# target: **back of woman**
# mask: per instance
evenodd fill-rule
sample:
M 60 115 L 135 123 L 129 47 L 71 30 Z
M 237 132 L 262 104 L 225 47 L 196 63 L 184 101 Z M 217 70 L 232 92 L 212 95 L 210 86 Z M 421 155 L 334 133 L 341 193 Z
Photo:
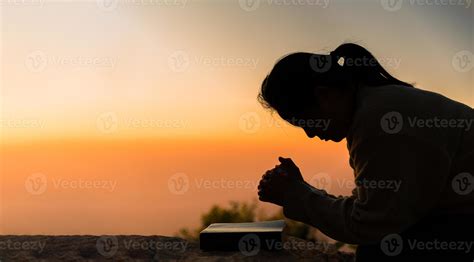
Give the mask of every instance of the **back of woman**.
M 439 258 L 442 256 L 452 258 L 456 256 L 469 256 L 473 242 L 474 200 L 473 188 L 474 160 L 474 109 L 435 93 L 407 86 L 397 85 L 386 85 L 377 87 L 360 87 L 357 97 L 357 109 L 354 116 L 354 122 L 347 138 L 351 162 L 354 168 L 356 181 L 368 180 L 388 183 L 392 180 L 399 183 L 395 193 L 367 200 L 374 207 L 391 203 L 390 207 L 379 213 L 368 212 L 366 216 L 376 216 L 391 217 L 391 222 L 407 225 L 400 233 L 394 230 L 394 234 L 387 234 L 380 243 L 358 246 L 358 257 L 368 259 L 382 258 L 392 254 L 398 259 L 411 256 Z M 372 161 L 370 170 L 379 170 L 375 176 L 369 178 L 362 169 L 367 163 L 381 157 L 388 161 Z M 374 193 L 377 189 L 368 190 L 360 187 L 359 194 L 370 196 L 380 196 L 384 193 Z M 374 217 L 365 217 L 364 220 L 375 220 Z M 453 248 L 441 248 L 451 244 Z

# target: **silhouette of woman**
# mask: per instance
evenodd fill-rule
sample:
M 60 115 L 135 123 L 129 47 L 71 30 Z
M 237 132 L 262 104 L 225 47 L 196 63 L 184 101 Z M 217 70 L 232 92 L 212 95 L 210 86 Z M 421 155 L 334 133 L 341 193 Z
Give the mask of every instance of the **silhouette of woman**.
M 302 128 L 308 137 L 339 142 L 345 138 L 350 156 L 349 164 L 354 170 L 356 188 L 349 197 L 331 195 L 306 183 L 298 168 L 291 159 L 279 157 L 280 164 L 265 173 L 260 181 L 258 194 L 261 201 L 269 202 L 282 206 L 286 217 L 312 225 L 336 240 L 359 245 L 356 254 L 357 261 L 371 261 L 375 259 L 400 259 L 408 257 L 428 258 L 453 257 L 469 257 L 473 252 L 474 190 L 474 109 L 438 94 L 416 88 L 391 76 L 377 61 L 371 53 L 359 45 L 349 43 L 341 45 L 328 55 L 305 53 L 293 53 L 279 60 L 263 82 L 258 98 L 263 106 L 272 110 L 291 124 Z M 318 120 L 330 121 L 328 126 L 318 125 Z

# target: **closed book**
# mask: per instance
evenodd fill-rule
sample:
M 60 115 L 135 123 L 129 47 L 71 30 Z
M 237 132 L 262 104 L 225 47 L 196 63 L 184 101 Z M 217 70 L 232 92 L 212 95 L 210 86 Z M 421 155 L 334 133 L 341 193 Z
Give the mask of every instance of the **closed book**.
M 249 252 L 251 253 L 261 249 L 266 250 L 274 250 L 281 248 L 282 236 L 285 225 L 284 220 L 275 220 L 273 221 L 254 222 L 244 223 L 215 223 L 208 226 L 207 228 L 200 232 L 200 249 L 207 251 L 234 251 Z

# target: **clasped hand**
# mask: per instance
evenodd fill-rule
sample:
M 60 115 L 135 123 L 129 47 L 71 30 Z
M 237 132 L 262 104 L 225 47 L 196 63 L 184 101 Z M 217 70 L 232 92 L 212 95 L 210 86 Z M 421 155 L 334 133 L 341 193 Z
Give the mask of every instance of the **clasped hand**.
M 275 168 L 269 170 L 263 175 L 258 187 L 258 191 L 259 199 L 264 202 L 268 202 L 283 206 L 286 197 L 291 189 L 290 185 L 294 184 L 292 183 L 304 182 L 303 178 L 299 169 L 293 161 L 289 158 L 279 157 L 280 164 L 275 166 Z

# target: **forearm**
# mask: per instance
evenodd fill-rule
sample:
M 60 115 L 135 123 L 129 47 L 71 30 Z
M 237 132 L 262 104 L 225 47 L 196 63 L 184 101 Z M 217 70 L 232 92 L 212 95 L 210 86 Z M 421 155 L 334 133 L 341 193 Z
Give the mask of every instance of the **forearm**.
M 313 226 L 332 238 L 347 243 L 351 243 L 355 244 L 364 243 L 375 241 L 375 237 L 369 233 L 361 232 L 361 228 L 353 225 L 357 224 L 352 214 L 354 203 L 354 198 L 350 197 L 335 197 L 326 193 L 324 190 L 317 189 L 305 183 L 296 183 L 293 187 L 290 194 L 286 197 L 283 209 L 285 216 L 291 219 L 299 221 Z
M 327 235 L 342 242 L 360 244 L 368 244 L 380 241 L 385 235 L 402 232 L 417 222 L 435 208 L 440 192 L 443 187 L 442 183 L 449 173 L 451 160 L 445 149 L 416 138 L 398 135 L 400 136 L 380 137 L 360 145 L 354 159 L 356 159 L 354 167 L 357 187 L 352 197 L 336 197 L 326 194 L 325 191 L 316 189 L 300 181 L 288 185 L 288 191 L 283 202 L 284 214 L 288 217 L 311 225 L 317 228 Z M 362 182 L 369 182 L 376 186 L 369 186 Z

